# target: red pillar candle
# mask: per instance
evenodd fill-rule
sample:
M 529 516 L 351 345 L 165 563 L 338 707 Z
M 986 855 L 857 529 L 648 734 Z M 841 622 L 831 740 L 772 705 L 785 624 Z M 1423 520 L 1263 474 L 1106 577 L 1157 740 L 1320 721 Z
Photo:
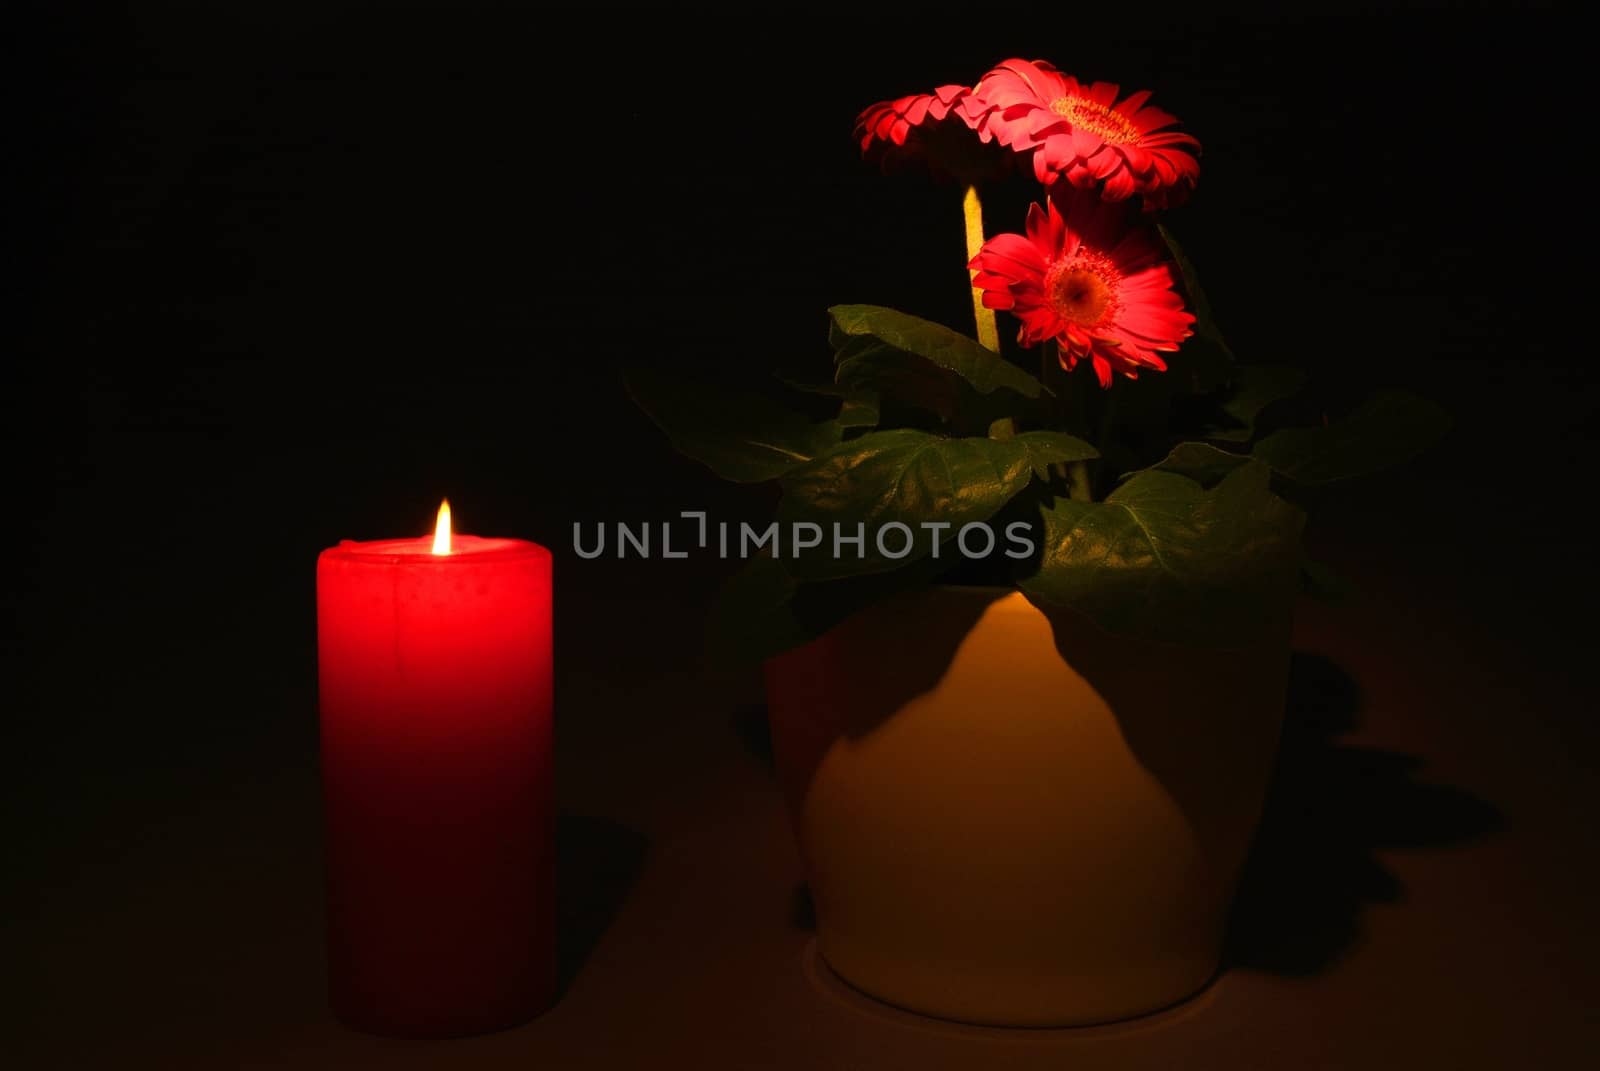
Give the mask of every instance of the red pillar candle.
M 342 543 L 319 556 L 317 575 L 321 747 L 326 845 L 330 998 L 336 1015 L 354 1027 L 395 1036 L 438 1037 L 478 1033 L 516 1025 L 548 1006 L 555 993 L 552 755 L 552 557 L 545 548 L 522 540 L 450 536 L 446 505 L 435 538 Z

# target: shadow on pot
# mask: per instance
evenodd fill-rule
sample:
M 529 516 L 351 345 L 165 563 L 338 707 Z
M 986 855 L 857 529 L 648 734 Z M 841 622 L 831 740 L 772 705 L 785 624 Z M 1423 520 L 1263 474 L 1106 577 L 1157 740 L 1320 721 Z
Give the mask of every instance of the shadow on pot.
M 643 869 L 649 843 L 645 835 L 613 821 L 601 817 L 561 814 L 557 820 L 557 966 L 559 991 L 566 992 L 605 933 L 620 912 Z
M 804 668 L 783 673 L 783 689 L 789 708 L 806 714 L 789 720 L 785 762 L 776 762 L 766 705 L 736 712 L 734 724 L 749 751 L 774 767 L 791 813 L 797 814 L 813 774 L 836 740 L 864 738 L 914 699 L 936 689 L 954 657 L 987 609 L 1009 592 L 1001 588 L 952 586 L 922 592 L 870 606 L 824 636 L 766 663 L 770 694 L 775 666 L 783 663 Z M 871 637 L 870 643 L 852 642 L 844 638 L 846 628 Z M 916 627 L 907 627 L 900 616 L 908 605 Z
M 1398 902 L 1404 892 L 1398 881 L 1376 858 L 1377 850 L 1449 847 L 1495 832 L 1503 817 L 1493 805 L 1461 789 L 1417 780 L 1424 761 L 1413 755 L 1342 745 L 1337 740 L 1359 727 L 1360 694 L 1352 678 L 1323 656 L 1296 651 L 1292 658 L 1281 743 L 1259 831 L 1250 850 L 1230 918 L 1222 965 L 1289 975 L 1310 975 L 1332 967 L 1359 937 L 1361 913 L 1371 904 Z M 764 707 L 741 710 L 740 729 L 753 752 L 771 762 Z M 817 918 L 809 889 L 803 881 L 793 889 L 788 918 L 795 929 L 814 932 Z
M 1282 740 L 1259 831 L 1241 877 L 1224 948 L 1224 964 L 1290 975 L 1311 975 L 1332 967 L 1359 937 L 1361 916 L 1367 905 L 1399 902 L 1404 892 L 1399 880 L 1375 857 L 1378 850 L 1439 848 L 1460 844 L 1495 831 L 1503 820 L 1495 806 L 1459 788 L 1417 780 L 1424 760 L 1414 755 L 1339 744 L 1338 738 L 1357 729 L 1362 699 L 1354 680 L 1323 656 L 1298 652 L 1293 656 Z

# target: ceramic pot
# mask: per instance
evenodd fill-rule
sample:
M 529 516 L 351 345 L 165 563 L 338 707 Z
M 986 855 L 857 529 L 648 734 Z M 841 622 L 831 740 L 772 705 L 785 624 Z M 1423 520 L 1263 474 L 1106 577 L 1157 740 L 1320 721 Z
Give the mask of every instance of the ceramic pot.
M 767 687 L 775 754 L 814 899 L 820 953 L 839 976 L 871 996 L 912 1011 L 965 1022 L 1021 1026 L 1081 1025 L 1130 1017 L 1175 1003 L 1204 987 L 1218 966 L 1230 898 L 1254 832 L 1277 744 L 1288 673 L 1288 611 L 1253 648 L 1231 652 L 1160 645 L 1109 636 L 1075 615 L 1047 616 L 1014 590 L 935 587 L 869 608 L 812 643 L 768 662 Z

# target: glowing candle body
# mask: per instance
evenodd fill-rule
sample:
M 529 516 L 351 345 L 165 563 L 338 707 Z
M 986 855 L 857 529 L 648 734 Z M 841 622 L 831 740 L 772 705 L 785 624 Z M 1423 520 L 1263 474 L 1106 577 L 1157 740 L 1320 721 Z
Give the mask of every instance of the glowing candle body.
M 341 544 L 320 554 L 317 575 L 321 749 L 326 845 L 330 998 L 337 1016 L 355 1027 L 397 1036 L 440 1037 L 484 1032 L 522 1022 L 550 1004 L 555 991 L 552 754 L 552 557 L 543 547 L 523 541 L 456 536 L 450 554 L 433 554 L 433 538 Z

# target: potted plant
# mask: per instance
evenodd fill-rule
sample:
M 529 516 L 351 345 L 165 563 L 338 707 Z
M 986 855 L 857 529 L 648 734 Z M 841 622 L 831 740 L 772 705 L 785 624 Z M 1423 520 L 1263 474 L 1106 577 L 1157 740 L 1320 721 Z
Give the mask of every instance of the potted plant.
M 1228 903 L 1257 821 L 1280 725 L 1295 594 L 1316 571 L 1301 554 L 1302 489 L 1400 461 L 1428 445 L 1445 426 L 1437 407 L 1399 392 L 1382 393 L 1340 419 L 1300 429 L 1272 419 L 1305 379 L 1297 369 L 1237 362 L 1215 325 L 1193 269 L 1159 218 L 1196 186 L 1199 144 L 1168 115 L 1104 82 L 1084 84 L 1044 62 L 1006 60 L 969 87 L 947 86 L 866 108 L 855 129 L 864 153 L 890 167 L 922 164 L 961 189 L 975 335 L 878 305 L 830 308 L 831 374 L 783 388 L 828 406 L 822 419 L 760 395 L 724 396 L 650 366 L 628 370 L 629 391 L 678 448 L 730 480 L 779 485 L 776 519 L 721 597 L 712 632 L 721 650 L 765 661 L 775 753 L 814 896 L 821 954 L 845 980 L 909 1010 L 974 1022 L 1022 1025 L 1088 1024 L 1147 1012 L 1191 995 L 1216 972 Z M 1021 232 L 985 235 L 980 187 L 1018 167 L 1038 183 Z M 1015 322 L 1015 344 L 1002 344 L 994 311 Z

